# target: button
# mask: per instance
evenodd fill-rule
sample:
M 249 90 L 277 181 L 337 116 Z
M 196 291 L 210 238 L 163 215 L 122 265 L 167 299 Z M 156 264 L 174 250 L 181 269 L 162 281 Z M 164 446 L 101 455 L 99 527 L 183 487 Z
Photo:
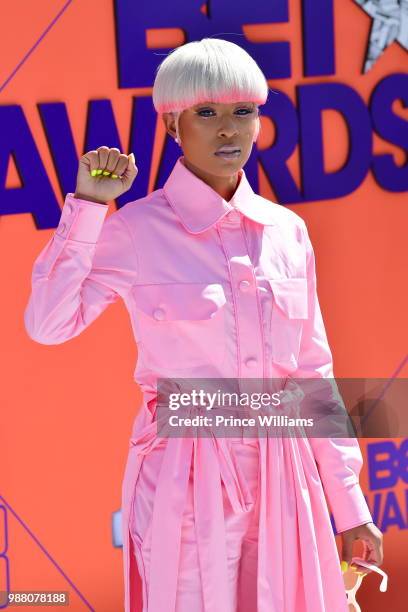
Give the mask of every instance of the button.
M 65 223 L 61 223 L 59 226 L 58 231 L 59 229 L 58 233 L 62 235 L 63 234 L 64 234 L 66 228 L 66 224 Z
M 250 368 L 251 368 L 255 367 L 257 363 L 257 359 L 252 357 L 245 360 L 245 365 Z
M 241 291 L 247 291 L 251 286 L 251 282 L 248 280 L 243 280 L 239 283 L 239 287 Z
M 157 320 L 161 320 L 165 319 L 165 313 L 163 309 L 159 308 L 157 309 L 155 309 L 153 313 L 153 317 Z

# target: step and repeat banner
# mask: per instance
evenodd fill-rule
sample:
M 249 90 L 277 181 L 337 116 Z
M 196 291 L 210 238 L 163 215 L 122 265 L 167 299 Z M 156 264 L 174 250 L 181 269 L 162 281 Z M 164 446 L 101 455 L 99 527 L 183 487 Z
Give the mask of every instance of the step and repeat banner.
M 360 400 L 350 408 L 355 414 L 376 411 L 378 425 L 359 442 L 365 459 L 360 481 L 375 522 L 384 534 L 384 570 L 389 574 L 388 592 L 380 593 L 377 573 L 365 578 L 358 597 L 363 610 L 405 609 L 408 530 L 408 440 L 404 431 L 386 417 L 393 382 L 408 375 L 407 289 L 408 187 L 408 3 L 404 0 L 219 0 L 139 0 L 43 0 L 35 3 L 23 0 L 4 9 L 1 22 L 0 127 L 1 410 L 0 443 L 0 590 L 69 591 L 69 609 L 114 612 L 123 609 L 122 545 L 120 532 L 121 486 L 133 420 L 141 404 L 141 392 L 132 379 L 137 352 L 124 303 L 115 302 L 80 336 L 57 346 L 40 345 L 27 337 L 22 316 L 29 297 L 32 264 L 57 227 L 66 193 L 75 191 L 79 156 L 102 145 L 134 153 L 139 171 L 130 191 L 109 205 L 112 211 L 162 186 L 181 152 L 154 111 L 151 95 L 156 68 L 172 48 L 212 35 L 239 44 L 252 55 L 266 75 L 271 91 L 266 104 L 261 107 L 261 134 L 244 169 L 254 191 L 297 212 L 306 221 L 315 250 L 319 296 L 337 376 L 376 382 L 361 386 Z

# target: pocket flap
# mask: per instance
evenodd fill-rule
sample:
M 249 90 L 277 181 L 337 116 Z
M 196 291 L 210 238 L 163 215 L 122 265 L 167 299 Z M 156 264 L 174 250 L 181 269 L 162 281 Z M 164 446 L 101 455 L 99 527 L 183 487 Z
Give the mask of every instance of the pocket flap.
M 157 320 L 202 320 L 212 318 L 225 303 L 226 299 L 223 286 L 219 283 L 208 284 L 204 283 L 168 283 L 164 284 L 134 285 L 133 292 L 136 306 L 149 316 Z
M 285 312 L 288 318 L 301 319 L 308 319 L 308 303 L 307 278 L 285 278 L 283 279 L 268 279 L 271 286 L 274 299 L 278 307 Z

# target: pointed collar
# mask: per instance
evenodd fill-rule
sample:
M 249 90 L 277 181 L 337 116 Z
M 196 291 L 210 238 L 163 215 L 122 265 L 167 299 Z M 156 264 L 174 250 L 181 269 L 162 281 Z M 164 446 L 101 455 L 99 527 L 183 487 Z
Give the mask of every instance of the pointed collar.
M 227 201 L 211 187 L 184 165 L 184 156 L 180 156 L 163 187 L 164 195 L 186 229 L 191 233 L 197 234 L 207 230 L 233 209 L 240 211 L 245 216 L 258 223 L 265 225 L 275 225 L 277 221 L 277 209 L 279 205 L 256 194 L 249 183 L 243 168 L 239 172 L 240 180 L 236 190 L 231 200 Z

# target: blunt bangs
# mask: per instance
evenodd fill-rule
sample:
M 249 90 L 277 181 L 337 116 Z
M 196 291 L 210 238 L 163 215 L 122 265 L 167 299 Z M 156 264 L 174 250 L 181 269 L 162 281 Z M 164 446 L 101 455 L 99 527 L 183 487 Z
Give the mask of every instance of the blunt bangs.
M 153 103 L 157 113 L 172 112 L 181 112 L 185 109 L 205 101 L 216 103 L 232 103 L 242 101 L 250 101 L 260 105 L 266 102 L 269 89 L 265 76 L 253 58 L 242 48 L 234 43 L 222 39 L 210 38 L 205 38 L 199 41 L 193 41 L 172 50 L 161 63 L 157 69 L 152 93 Z

